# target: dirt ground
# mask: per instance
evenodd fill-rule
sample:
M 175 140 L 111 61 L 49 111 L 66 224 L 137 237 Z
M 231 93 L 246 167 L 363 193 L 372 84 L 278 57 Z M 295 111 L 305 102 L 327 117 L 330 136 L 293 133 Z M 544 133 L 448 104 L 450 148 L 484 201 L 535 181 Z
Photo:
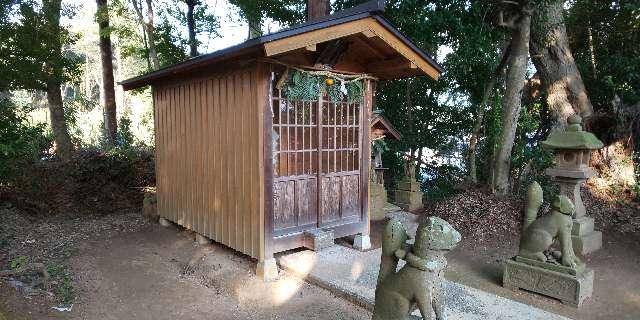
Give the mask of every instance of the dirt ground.
M 51 304 L 36 298 L 25 298 L 4 281 L 0 281 L 0 320 L 11 319 L 204 319 L 370 319 L 370 313 L 345 301 L 324 290 L 284 274 L 278 281 L 265 284 L 254 275 L 255 262 L 249 258 L 219 245 L 197 246 L 193 240 L 193 234 L 174 227 L 163 228 L 156 224 L 151 224 L 138 231 L 113 234 L 109 237 L 87 239 L 79 244 L 76 252 L 68 262 L 73 274 L 73 282 L 77 297 L 70 312 L 53 311 Z M 196 267 L 188 268 L 190 260 Z
M 13 220 L 16 236 L 11 242 L 16 252 L 0 250 L 0 258 L 19 253 L 63 260 L 71 272 L 75 299 L 71 312 L 53 310 L 54 302 L 50 299 L 27 295 L 5 281 L 0 281 L 0 320 L 17 319 L 23 320 L 34 319 L 370 319 L 370 313 L 324 290 L 284 274 L 279 281 L 265 284 L 254 275 L 255 261 L 234 251 L 219 245 L 197 246 L 193 240 L 193 234 L 176 227 L 165 228 L 146 222 L 137 215 L 113 215 L 99 217 L 71 218 L 60 217 L 37 220 Z M 517 247 L 516 234 L 506 234 L 496 243 L 479 245 L 470 239 L 465 239 L 464 245 L 449 254 L 448 279 L 575 319 L 640 319 L 640 277 L 637 273 L 640 262 L 640 234 L 617 235 L 613 233 L 604 235 L 604 248 L 588 257 L 587 264 L 596 271 L 594 297 L 579 309 L 564 305 L 555 300 L 524 291 L 514 292 L 501 288 L 503 260 L 514 255 Z M 374 246 L 380 246 L 380 236 L 384 221 L 372 224 L 372 242 Z M 19 215 L 0 216 L 5 224 Z M 54 252 L 61 252 L 65 255 L 58 258 Z M 51 239 L 48 241 L 32 241 L 32 239 Z
M 621 234 L 615 233 L 604 233 L 603 238 L 603 248 L 585 258 L 587 266 L 595 270 L 594 289 L 594 296 L 578 309 L 561 303 L 557 300 L 522 290 L 515 292 L 502 288 L 502 274 L 504 267 L 504 259 L 514 256 L 517 252 L 518 239 L 516 234 L 506 234 L 498 241 L 486 242 L 482 245 L 478 245 L 471 239 L 463 239 L 463 246 L 457 248 L 448 255 L 449 264 L 445 277 L 450 280 L 545 310 L 575 319 L 585 320 L 616 319 L 640 320 L 640 234 L 634 233 Z M 372 222 L 371 230 L 372 246 L 375 248 L 380 246 L 381 236 L 385 221 Z

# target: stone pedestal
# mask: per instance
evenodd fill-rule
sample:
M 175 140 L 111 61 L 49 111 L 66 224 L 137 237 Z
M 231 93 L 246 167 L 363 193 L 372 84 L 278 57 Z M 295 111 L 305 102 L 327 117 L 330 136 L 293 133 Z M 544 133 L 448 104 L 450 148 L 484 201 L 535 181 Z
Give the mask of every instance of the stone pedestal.
M 586 210 L 582 201 L 580 189 L 587 178 L 597 175 L 592 168 L 580 168 L 571 170 L 562 168 L 547 169 L 546 174 L 552 177 L 552 180 L 557 183 L 560 189 L 560 194 L 568 197 L 574 203 L 575 209 L 573 220 L 572 237 L 574 252 L 581 255 L 585 255 L 598 250 L 602 247 L 602 232 L 594 230 L 594 219 L 586 215 Z
M 369 207 L 370 213 L 370 220 L 374 221 L 383 220 L 385 217 L 385 212 L 384 208 L 387 201 L 387 192 L 383 184 L 376 183 L 374 182 L 370 182 L 369 187 L 369 199 L 370 203 Z
M 516 291 L 522 289 L 534 292 L 558 299 L 564 303 L 578 307 L 588 298 L 592 296 L 594 275 L 593 270 L 583 267 L 577 270 L 558 265 L 550 264 L 519 257 L 507 260 L 505 270 L 503 276 L 503 287 Z
M 395 204 L 405 210 L 413 211 L 414 210 L 418 210 L 423 208 L 422 197 L 423 199 L 423 194 L 420 190 L 419 182 L 415 181 L 403 180 L 398 182 L 398 189 L 391 191 L 391 193 L 394 203 Z

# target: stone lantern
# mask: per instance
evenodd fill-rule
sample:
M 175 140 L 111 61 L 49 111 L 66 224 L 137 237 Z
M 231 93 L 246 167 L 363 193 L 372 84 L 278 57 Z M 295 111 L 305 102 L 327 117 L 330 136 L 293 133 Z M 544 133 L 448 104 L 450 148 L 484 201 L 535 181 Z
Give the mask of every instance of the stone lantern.
M 555 154 L 555 166 L 546 170 L 546 174 L 560 186 L 560 194 L 569 197 L 575 205 L 575 212 L 573 216 L 573 223 L 572 236 L 574 251 L 582 255 L 594 252 L 602 247 L 602 232 L 594 230 L 594 219 L 587 216 L 580 192 L 581 185 L 589 178 L 598 175 L 589 165 L 592 150 L 602 149 L 603 143 L 596 136 L 589 132 L 583 131 L 581 123 L 582 119 L 576 115 L 567 118 L 568 126 L 565 131 L 551 134 L 548 139 L 542 142 L 542 146 L 554 150 Z
M 383 167 L 382 158 L 382 150 L 372 148 L 370 172 L 369 194 L 370 200 L 370 220 L 374 221 L 383 220 L 385 217 L 385 207 L 387 203 L 387 192 L 384 183 L 384 172 L 388 169 Z M 374 110 L 372 115 L 370 131 L 370 139 L 372 143 L 377 140 L 382 139 L 386 139 L 401 140 L 401 135 L 388 119 L 382 115 L 382 110 Z

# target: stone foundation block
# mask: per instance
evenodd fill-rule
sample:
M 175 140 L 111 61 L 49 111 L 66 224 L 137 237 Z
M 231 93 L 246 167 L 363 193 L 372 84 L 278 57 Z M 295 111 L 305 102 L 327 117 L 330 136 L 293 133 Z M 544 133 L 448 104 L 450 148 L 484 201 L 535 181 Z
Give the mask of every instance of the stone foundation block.
M 580 218 L 576 219 L 573 220 L 572 233 L 572 235 L 577 236 L 583 236 L 592 233 L 594 230 L 594 220 L 593 218 L 584 216 Z
M 507 260 L 505 270 L 503 276 L 503 287 L 516 291 L 522 289 L 534 292 L 561 300 L 563 303 L 579 307 L 588 298 L 592 296 L 593 289 L 594 271 L 588 268 L 576 275 L 555 271 L 521 262 L 511 259 Z
M 210 242 L 212 241 L 208 238 L 200 234 L 196 233 L 196 237 L 195 238 L 196 242 L 200 245 L 204 245 L 212 243 Z
M 165 218 L 160 217 L 158 220 L 159 224 L 164 227 L 168 227 L 172 225 L 172 223 L 168 220 Z
M 572 236 L 572 240 L 573 244 L 574 252 L 580 255 L 585 255 L 589 254 L 598 250 L 602 247 L 602 233 L 599 231 L 594 231 L 588 234 L 580 236 Z
M 369 235 L 356 234 L 354 238 L 353 247 L 359 251 L 363 251 L 371 249 L 371 244 Z
M 304 233 L 305 239 L 305 247 L 306 247 L 314 251 L 318 251 L 335 245 L 334 239 L 334 235 L 332 230 L 314 229 L 316 230 L 309 230 Z
M 275 258 L 270 258 L 272 259 L 267 259 L 263 261 L 258 262 L 256 269 L 256 275 L 264 281 L 267 282 L 277 280 L 279 276 L 279 272 L 277 264 Z

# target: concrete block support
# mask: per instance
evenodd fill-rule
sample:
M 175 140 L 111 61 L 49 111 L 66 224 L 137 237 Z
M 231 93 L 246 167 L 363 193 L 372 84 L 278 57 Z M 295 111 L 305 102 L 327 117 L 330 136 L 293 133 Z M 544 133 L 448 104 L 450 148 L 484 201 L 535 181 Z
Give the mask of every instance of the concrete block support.
M 172 223 L 168 220 L 165 218 L 160 217 L 159 220 L 158 219 L 160 225 L 164 227 L 168 227 L 172 225 Z
M 359 251 L 363 251 L 371 249 L 371 244 L 370 237 L 369 235 L 357 234 L 354 238 L 353 247 Z
M 212 241 L 208 238 L 200 234 L 196 233 L 196 242 L 200 245 L 204 245 L 212 243 L 210 242 Z
M 264 281 L 267 282 L 277 280 L 279 276 L 279 272 L 277 264 L 275 258 L 270 258 L 263 261 L 259 261 L 256 267 L 256 275 Z

